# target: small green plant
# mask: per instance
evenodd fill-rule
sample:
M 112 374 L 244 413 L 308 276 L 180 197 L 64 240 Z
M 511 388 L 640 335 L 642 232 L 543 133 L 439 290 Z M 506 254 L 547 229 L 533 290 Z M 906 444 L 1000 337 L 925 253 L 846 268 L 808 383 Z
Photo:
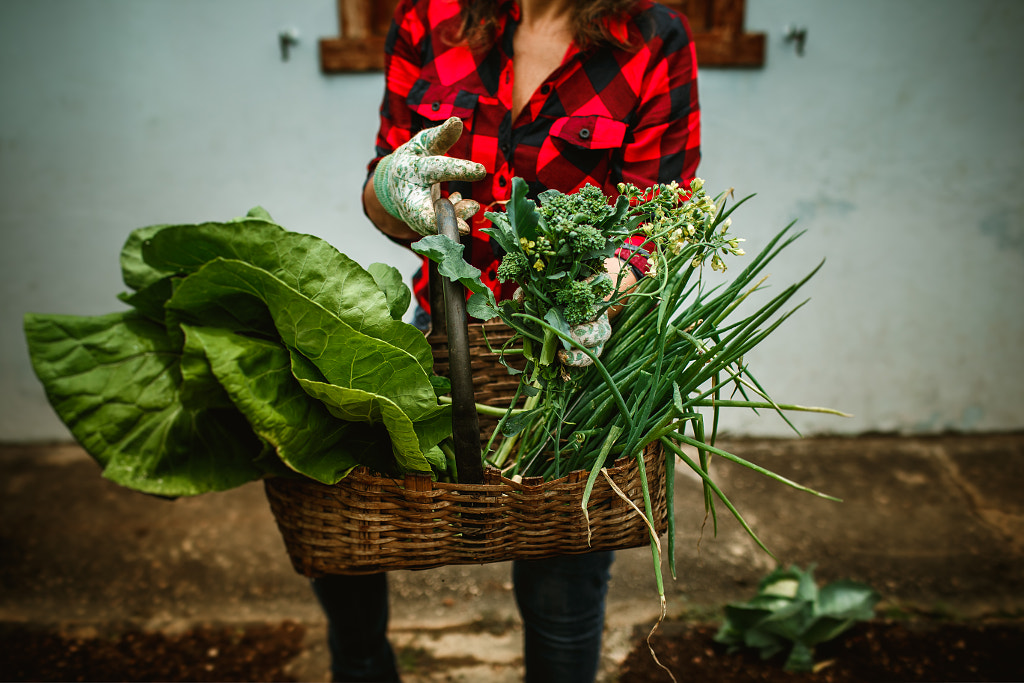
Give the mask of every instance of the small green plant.
M 805 571 L 795 566 L 775 569 L 760 582 L 757 595 L 748 602 L 727 604 L 725 611 L 725 621 L 714 640 L 727 645 L 731 653 L 745 646 L 760 650 L 761 659 L 768 659 L 790 648 L 784 668 L 790 671 L 811 671 L 814 666 L 814 647 L 818 644 L 835 638 L 858 622 L 873 619 L 875 606 L 880 598 L 879 594 L 867 585 L 848 580 L 838 580 L 819 589 L 813 577 L 814 565 Z

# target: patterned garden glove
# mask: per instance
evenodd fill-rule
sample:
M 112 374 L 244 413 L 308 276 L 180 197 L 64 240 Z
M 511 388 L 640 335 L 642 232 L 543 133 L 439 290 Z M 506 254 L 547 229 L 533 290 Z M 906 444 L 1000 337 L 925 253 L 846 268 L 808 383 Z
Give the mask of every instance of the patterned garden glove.
M 437 183 L 451 181 L 474 181 L 482 179 L 486 173 L 484 165 L 443 155 L 462 136 L 463 122 L 455 116 L 436 127 L 422 130 L 379 162 L 374 173 L 374 190 L 384 209 L 391 215 L 403 221 L 411 228 L 422 235 L 431 235 L 437 232 L 433 203 L 438 194 Z M 474 200 L 464 200 L 454 192 L 450 198 L 455 206 L 460 233 L 469 233 L 468 219 L 480 208 Z
M 605 311 L 593 321 L 576 325 L 570 327 L 570 336 L 579 346 L 588 348 L 595 356 L 600 356 L 604 345 L 611 336 L 612 331 L 607 311 Z M 570 350 L 560 349 L 557 354 L 563 365 L 580 368 L 588 366 L 593 363 L 592 359 L 577 347 Z

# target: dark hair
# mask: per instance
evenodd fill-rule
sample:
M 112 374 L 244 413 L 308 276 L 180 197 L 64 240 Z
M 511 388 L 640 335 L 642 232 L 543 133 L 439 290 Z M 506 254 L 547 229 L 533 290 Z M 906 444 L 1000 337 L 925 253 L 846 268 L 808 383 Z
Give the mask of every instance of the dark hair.
M 583 50 L 599 45 L 606 44 L 624 48 L 629 47 L 609 32 L 605 20 L 625 13 L 635 4 L 637 0 L 572 0 L 570 11 L 570 27 L 575 43 Z M 496 12 L 501 3 L 491 0 L 461 0 L 463 21 L 461 29 L 461 37 L 466 40 L 473 50 L 486 50 L 492 46 L 496 38 L 499 22 Z

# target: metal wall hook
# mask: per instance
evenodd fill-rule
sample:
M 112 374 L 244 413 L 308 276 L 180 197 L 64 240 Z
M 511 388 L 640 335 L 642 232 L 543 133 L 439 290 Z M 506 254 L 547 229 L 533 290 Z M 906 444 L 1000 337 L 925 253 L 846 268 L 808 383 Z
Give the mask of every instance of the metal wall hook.
M 804 48 L 807 37 L 808 30 L 805 26 L 787 25 L 784 30 L 784 39 L 786 43 L 795 43 L 796 54 L 803 57 Z
M 299 30 L 293 27 L 281 29 L 278 34 L 279 44 L 281 52 L 281 57 L 282 61 L 288 61 L 290 56 L 290 49 L 299 44 Z

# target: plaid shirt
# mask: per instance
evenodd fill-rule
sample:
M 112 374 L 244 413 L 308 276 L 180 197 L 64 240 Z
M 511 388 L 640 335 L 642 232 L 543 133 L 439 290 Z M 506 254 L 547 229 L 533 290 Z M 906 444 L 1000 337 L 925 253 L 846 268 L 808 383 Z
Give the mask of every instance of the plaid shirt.
M 511 0 L 500 0 L 502 23 L 493 49 L 476 55 L 467 46 L 444 40 L 460 29 L 460 3 L 456 0 L 400 0 L 386 43 L 386 86 L 372 172 L 378 161 L 423 128 L 435 126 L 454 115 L 464 120 L 465 132 L 447 154 L 483 163 L 487 176 L 475 183 L 448 183 L 443 192 L 459 192 L 480 202 L 484 208 L 473 218 L 468 260 L 482 271 L 482 279 L 500 299 L 509 297 L 515 283 L 498 283 L 495 272 L 501 255 L 479 229 L 490 225 L 483 215 L 494 203 L 509 199 L 513 175 L 527 180 L 532 196 L 550 187 L 569 194 L 589 182 L 616 197 L 618 182 L 628 182 L 642 188 L 674 180 L 687 183 L 694 177 L 699 160 L 700 128 L 695 47 L 685 17 L 651 0 L 639 0 L 630 14 L 608 22 L 611 35 L 634 47 L 628 50 L 605 46 L 582 51 L 573 43 L 558 68 L 537 88 L 514 122 L 512 118 L 513 36 L 519 20 L 519 7 Z M 414 293 L 421 306 L 427 308 L 426 263 L 414 279 Z M 639 257 L 630 263 L 645 272 L 647 262 Z

